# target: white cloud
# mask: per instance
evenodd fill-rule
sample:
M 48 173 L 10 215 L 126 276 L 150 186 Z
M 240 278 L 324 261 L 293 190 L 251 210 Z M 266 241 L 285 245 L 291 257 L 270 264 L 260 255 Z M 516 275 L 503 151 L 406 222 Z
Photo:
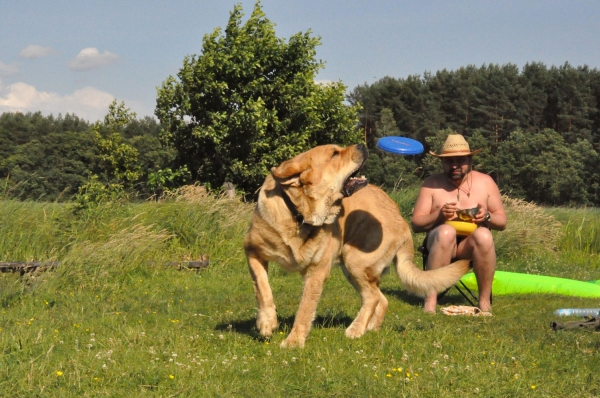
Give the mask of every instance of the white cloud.
M 5 64 L 0 61 L 0 77 L 11 77 L 15 76 L 19 74 L 19 70 L 17 66 L 15 65 L 11 65 Z
M 106 92 L 90 86 L 77 90 L 70 94 L 62 95 L 50 92 L 38 91 L 35 87 L 19 81 L 4 88 L 0 81 L 0 112 L 33 112 L 40 111 L 44 114 L 55 114 L 53 115 L 72 113 L 83 119 L 93 122 L 97 120 L 102 120 L 108 109 L 108 105 L 114 100 L 114 96 Z
M 68 63 L 69 68 L 76 71 L 88 71 L 102 67 L 113 63 L 119 61 L 119 56 L 108 51 L 101 53 L 96 48 L 91 47 L 81 50 L 75 58 Z
M 50 47 L 44 47 L 37 45 L 29 45 L 24 49 L 20 52 L 19 57 L 22 58 L 29 58 L 27 59 L 35 58 L 39 58 L 54 54 L 56 52 Z

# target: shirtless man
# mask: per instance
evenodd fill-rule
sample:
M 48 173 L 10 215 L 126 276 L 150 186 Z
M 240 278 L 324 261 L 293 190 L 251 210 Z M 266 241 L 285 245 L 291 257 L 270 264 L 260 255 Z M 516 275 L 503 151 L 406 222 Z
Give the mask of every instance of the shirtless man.
M 495 247 L 490 229 L 505 230 L 507 221 L 499 190 L 492 178 L 485 174 L 472 170 L 472 156 L 482 150 L 470 151 L 469 145 L 462 135 L 450 134 L 446 140 L 439 154 L 429 152 L 442 160 L 444 172 L 427 178 L 420 189 L 411 220 L 411 225 L 414 232 L 427 232 L 426 248 L 429 252 L 427 264 L 427 269 L 435 269 L 450 264 L 452 259 L 471 259 L 479 290 L 479 306 L 482 311 L 491 312 L 491 292 L 496 263 Z M 444 222 L 452 220 L 459 220 L 456 213 L 458 209 L 465 209 L 479 207 L 479 211 L 472 220 L 479 227 L 467 237 L 457 236 L 457 230 Z M 436 313 L 437 292 L 425 297 L 424 312 Z

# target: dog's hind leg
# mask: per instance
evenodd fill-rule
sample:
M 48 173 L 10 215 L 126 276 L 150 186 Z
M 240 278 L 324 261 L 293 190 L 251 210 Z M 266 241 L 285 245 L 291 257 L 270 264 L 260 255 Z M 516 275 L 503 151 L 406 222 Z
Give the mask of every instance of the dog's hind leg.
M 365 270 L 358 268 L 349 269 L 344 265 L 341 266 L 347 279 L 360 294 L 362 304 L 358 314 L 352 323 L 346 330 L 345 335 L 350 338 L 357 338 L 362 336 L 366 330 L 376 330 L 380 327 L 387 309 L 387 300 L 381 292 L 378 285 L 379 279 L 379 275 L 371 275 L 370 269 Z
M 248 254 L 248 264 L 250 273 L 252 278 L 258 307 L 256 325 L 262 337 L 270 337 L 278 325 L 275 306 L 272 293 L 268 279 L 268 262 L 257 257 L 252 254 Z
M 302 272 L 304 284 L 301 301 L 295 317 L 294 323 L 291 331 L 287 338 L 281 344 L 282 348 L 304 347 L 305 341 L 310 331 L 312 323 L 315 317 L 317 307 L 325 283 L 329 276 L 331 267 L 331 260 L 326 261 L 321 261 L 321 264 L 310 266 Z
M 381 291 L 379 291 L 379 302 L 372 317 L 371 318 L 367 326 L 367 331 L 379 331 L 380 328 L 384 320 L 385 315 L 387 311 L 388 305 L 388 301 Z

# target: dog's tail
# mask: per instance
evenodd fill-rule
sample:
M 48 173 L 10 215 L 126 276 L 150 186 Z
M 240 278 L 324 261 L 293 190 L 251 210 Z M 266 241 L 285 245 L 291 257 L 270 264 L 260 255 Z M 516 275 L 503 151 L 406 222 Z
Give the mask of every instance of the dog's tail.
M 462 276 L 468 272 L 470 267 L 470 260 L 458 260 L 446 266 L 433 270 L 420 270 L 414 263 L 414 255 L 413 250 L 404 250 L 401 248 L 396 255 L 396 271 L 404 287 L 411 293 L 420 297 L 424 297 L 433 292 L 441 292 L 451 287 L 459 281 Z

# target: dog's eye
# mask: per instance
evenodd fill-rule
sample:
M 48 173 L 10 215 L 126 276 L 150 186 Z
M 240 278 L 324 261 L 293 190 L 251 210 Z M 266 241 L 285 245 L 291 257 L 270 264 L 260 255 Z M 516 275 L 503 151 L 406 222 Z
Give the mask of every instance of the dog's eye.
M 338 150 L 334 150 L 334 152 L 332 154 L 331 158 L 333 158 L 339 155 L 339 151 Z

